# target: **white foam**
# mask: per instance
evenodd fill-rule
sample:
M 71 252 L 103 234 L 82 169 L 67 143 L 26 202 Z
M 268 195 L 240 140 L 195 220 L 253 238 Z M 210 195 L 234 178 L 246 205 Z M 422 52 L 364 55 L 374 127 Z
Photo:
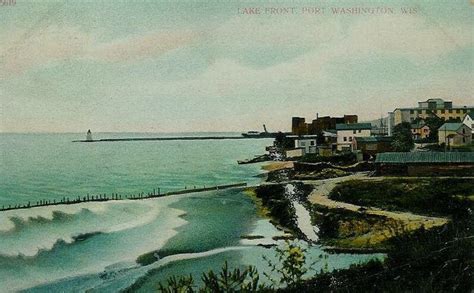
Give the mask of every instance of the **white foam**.
M 4 214 L 0 213 L 2 217 L 3 231 L 2 240 L 0 244 L 0 254 L 10 256 L 24 255 L 27 256 L 35 256 L 41 250 L 51 250 L 56 243 L 61 240 L 67 243 L 73 242 L 75 237 L 83 234 L 94 233 L 109 233 L 116 232 L 141 226 L 149 223 L 156 219 L 162 209 L 175 200 L 168 199 L 164 201 L 125 201 L 117 202 L 85 203 L 73 205 L 64 205 L 41 207 L 35 208 L 28 210 L 14 210 L 8 211 Z M 69 222 L 58 222 L 53 220 L 53 212 L 61 212 L 72 216 L 74 218 Z M 26 228 L 19 231 L 14 230 L 14 223 L 11 219 L 14 217 L 23 220 Z M 91 211 L 97 219 L 94 220 L 79 213 L 85 210 Z M 32 220 L 40 217 L 49 221 L 36 226 Z M 35 225 L 34 229 L 28 228 L 28 225 Z M 185 224 L 181 222 L 175 224 L 180 225 Z M 181 212 L 177 213 L 178 217 Z
M 305 234 L 308 239 L 314 242 L 318 241 L 318 237 L 316 233 L 318 230 L 318 228 L 313 226 L 311 222 L 311 217 L 309 213 L 304 206 L 296 201 L 294 201 L 293 204 L 295 211 L 297 219 L 297 224 L 300 230 Z
M 9 289 L 15 291 L 33 287 L 39 285 L 56 281 L 65 278 L 75 277 L 80 275 L 95 274 L 103 272 L 105 268 L 115 263 L 128 263 L 131 267 L 135 262 L 137 256 L 162 248 L 168 240 L 178 234 L 177 228 L 187 223 L 181 216 L 185 213 L 184 211 L 168 207 L 168 205 L 177 199 L 153 201 L 127 201 L 118 204 L 139 205 L 143 205 L 152 207 L 154 211 L 160 211 L 159 215 L 167 215 L 159 223 L 159 234 L 152 233 L 143 235 L 143 238 L 137 239 L 129 246 L 119 246 L 115 245 L 113 250 L 104 250 L 105 256 L 97 258 L 92 262 L 88 262 L 79 266 L 71 267 L 70 266 L 59 269 L 46 270 L 43 268 L 32 266 L 23 267 L 24 275 L 21 279 L 22 281 L 18 282 L 19 275 L 15 272 L 4 271 L 7 275 L 0 277 L 0 282 Z M 135 228 L 134 224 L 141 224 L 145 222 L 144 217 L 135 217 L 137 222 L 131 223 L 127 223 L 122 219 L 123 222 L 109 228 L 108 231 L 112 231 L 124 229 Z M 110 206 L 109 212 L 114 209 Z M 152 217 L 152 221 L 156 219 L 156 217 Z M 51 236 L 49 232 L 45 235 Z M 44 242 L 42 246 L 47 247 Z M 124 236 L 126 238 L 130 236 Z

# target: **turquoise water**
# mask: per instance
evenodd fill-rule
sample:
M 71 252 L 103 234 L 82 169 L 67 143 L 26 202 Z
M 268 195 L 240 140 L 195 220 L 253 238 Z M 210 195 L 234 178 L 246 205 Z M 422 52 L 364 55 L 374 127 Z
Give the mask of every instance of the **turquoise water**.
M 266 221 L 257 217 L 253 202 L 239 188 L 137 201 L 93 202 L 71 205 L 61 205 L 0 212 L 0 292 L 12 292 L 23 290 L 34 292 L 115 292 L 128 288 L 144 292 L 156 289 L 157 283 L 176 273 L 194 274 L 198 278 L 202 271 L 210 269 L 218 270 L 227 259 L 233 266 L 252 264 L 264 270 L 261 254 L 272 255 L 272 251 L 241 240 L 239 236 L 251 234 L 277 235 L 282 234 Z M 71 143 L 76 139 L 83 139 L 81 134 L 1 134 L 1 159 L 0 206 L 47 199 L 51 200 L 76 195 L 107 193 L 135 194 L 159 187 L 164 191 L 181 189 L 185 186 L 199 186 L 245 182 L 256 185 L 260 180 L 260 164 L 238 165 L 235 160 L 248 158 L 263 152 L 264 147 L 271 143 L 271 139 L 251 140 L 118 142 L 98 143 Z M 373 257 L 362 255 L 353 256 L 335 255 L 330 257 L 331 267 L 341 267 Z M 154 252 L 159 260 L 147 265 L 138 265 L 137 257 Z M 95 138 L 134 136 L 156 136 L 156 134 L 95 134 Z M 321 252 L 318 246 L 311 249 L 316 255 Z
M 143 192 L 147 193 L 159 187 L 163 191 L 182 189 L 186 187 L 241 182 L 258 182 L 258 178 L 252 177 L 259 174 L 259 165 L 237 165 L 236 160 L 249 158 L 264 152 L 264 147 L 271 144 L 271 139 L 238 140 L 174 141 L 144 141 L 85 143 L 72 143 L 71 140 L 84 139 L 83 134 L 0 134 L 1 163 L 0 174 L 0 205 L 19 204 L 41 200 L 59 200 L 65 197 L 83 196 L 89 194 L 109 193 L 132 194 Z M 94 134 L 94 138 L 133 137 L 148 137 L 165 136 L 162 134 L 134 133 L 115 134 Z M 238 135 L 233 133 L 225 135 Z

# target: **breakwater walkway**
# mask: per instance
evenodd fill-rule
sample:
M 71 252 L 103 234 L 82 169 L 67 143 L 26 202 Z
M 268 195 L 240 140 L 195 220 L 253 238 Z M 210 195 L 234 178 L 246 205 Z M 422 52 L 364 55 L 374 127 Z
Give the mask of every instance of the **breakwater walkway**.
M 83 142 L 87 143 L 106 142 L 110 142 L 133 141 L 166 141 L 187 140 L 232 140 L 249 139 L 253 139 L 270 138 L 268 137 L 261 137 L 257 136 L 253 137 L 235 136 L 193 136 L 195 137 L 187 136 L 182 137 L 156 137 L 134 138 L 114 138 L 91 140 L 75 140 L 71 142 Z
M 233 184 L 221 185 L 206 187 L 207 186 L 199 187 L 194 186 L 190 188 L 185 187 L 185 189 L 163 193 L 160 192 L 160 188 L 155 189 L 149 193 L 141 193 L 133 195 L 126 195 L 122 196 L 121 194 L 113 193 L 109 195 L 105 194 L 79 196 L 71 198 L 67 197 L 64 197 L 60 200 L 41 200 L 34 202 L 29 202 L 25 204 L 10 205 L 6 206 L 4 205 L 0 207 L 0 211 L 5 211 L 19 209 L 27 209 L 37 207 L 60 205 L 66 205 L 83 203 L 88 202 L 102 202 L 109 201 L 132 200 L 140 200 L 156 198 L 173 195 L 219 190 L 242 187 L 247 186 L 247 183 L 237 183 Z

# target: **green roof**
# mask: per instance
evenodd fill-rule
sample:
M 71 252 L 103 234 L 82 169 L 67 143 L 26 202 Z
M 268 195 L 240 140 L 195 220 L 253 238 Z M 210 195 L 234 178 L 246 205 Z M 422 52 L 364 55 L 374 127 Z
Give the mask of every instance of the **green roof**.
M 369 129 L 369 131 L 372 127 L 371 123 L 353 123 L 349 124 L 336 124 L 336 130 L 362 130 Z
M 394 139 L 390 136 L 371 136 L 369 137 L 357 137 L 354 139 L 358 142 L 356 143 L 368 143 L 385 142 L 392 142 L 393 140 Z
M 459 122 L 460 123 L 445 123 L 437 130 L 440 131 L 456 131 L 464 124 Z
M 376 163 L 390 163 L 394 164 L 417 163 L 474 163 L 474 152 L 389 152 L 378 154 L 376 158 Z

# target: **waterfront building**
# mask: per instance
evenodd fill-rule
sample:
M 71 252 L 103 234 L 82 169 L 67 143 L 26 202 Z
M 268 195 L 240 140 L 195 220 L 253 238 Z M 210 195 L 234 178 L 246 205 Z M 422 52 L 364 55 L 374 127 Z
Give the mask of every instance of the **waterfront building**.
M 316 144 L 317 146 L 316 140 L 316 136 L 302 136 L 295 139 L 295 148 L 301 148 L 304 150 L 304 154 L 313 154 L 317 153 L 317 149 Z
M 449 147 L 452 146 L 458 146 L 467 145 L 471 144 L 472 140 L 472 129 L 463 123 L 459 122 L 460 123 L 444 123 L 438 130 L 438 144 L 444 144 Z
M 336 124 L 337 146 L 337 150 L 342 151 L 353 151 L 353 141 L 355 137 L 369 137 L 371 134 L 371 129 L 372 127 L 370 123 L 355 123 L 351 124 Z
M 470 176 L 474 175 L 474 152 L 389 152 L 378 154 L 375 161 L 376 171 L 378 175 L 418 176 Z
M 291 148 L 293 149 L 288 149 L 284 150 L 285 158 L 289 159 L 294 158 L 302 157 L 304 154 L 304 149 L 302 148 Z

